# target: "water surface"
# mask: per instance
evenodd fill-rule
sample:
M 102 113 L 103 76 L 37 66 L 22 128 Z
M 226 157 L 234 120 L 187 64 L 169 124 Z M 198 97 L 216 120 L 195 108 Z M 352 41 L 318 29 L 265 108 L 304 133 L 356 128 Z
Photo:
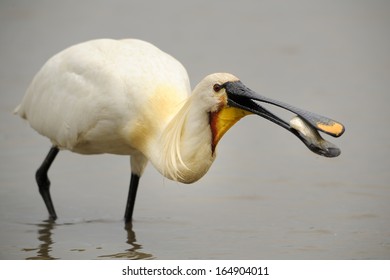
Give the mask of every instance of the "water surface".
M 294 1 L 293 6 L 270 1 L 195 1 L 185 4 L 181 1 L 165 1 L 154 8 L 155 2 L 143 1 L 41 1 L 2 1 L 0 5 L 0 115 L 0 259 L 390 259 L 390 135 L 388 130 L 390 95 L 390 35 L 390 4 L 385 1 Z M 245 84 L 260 93 L 336 119 L 344 123 L 347 129 L 345 135 L 339 139 L 329 139 L 342 149 L 341 157 L 333 159 L 322 158 L 310 152 L 299 140 L 280 128 L 258 117 L 250 116 L 241 121 L 224 136 L 218 148 L 218 158 L 206 176 L 193 185 L 183 185 L 164 179 L 149 165 L 141 180 L 132 228 L 125 229 L 122 221 L 130 177 L 129 158 L 111 155 L 83 156 L 64 151 L 59 154 L 50 171 L 52 195 L 59 219 L 54 223 L 47 221 L 47 214 L 34 180 L 34 173 L 50 148 L 49 141 L 36 133 L 21 120 L 12 114 L 34 74 L 51 55 L 72 44 L 90 39 L 103 37 L 119 38 L 134 37 L 150 41 L 179 59 L 187 67 L 193 86 L 206 75 L 218 71 L 227 71 L 239 76 Z

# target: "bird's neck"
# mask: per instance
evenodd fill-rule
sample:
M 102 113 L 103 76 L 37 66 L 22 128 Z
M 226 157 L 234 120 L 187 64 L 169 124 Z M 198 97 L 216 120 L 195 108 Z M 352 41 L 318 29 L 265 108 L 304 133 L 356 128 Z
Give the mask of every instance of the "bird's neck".
M 215 154 L 212 150 L 212 134 L 209 122 L 209 115 L 196 106 L 196 99 L 191 95 L 181 108 L 167 124 L 163 130 L 159 139 L 159 143 L 155 145 L 156 149 L 153 155 L 150 156 L 152 163 L 164 176 L 170 179 L 185 183 L 191 183 L 201 178 L 208 170 L 215 158 Z

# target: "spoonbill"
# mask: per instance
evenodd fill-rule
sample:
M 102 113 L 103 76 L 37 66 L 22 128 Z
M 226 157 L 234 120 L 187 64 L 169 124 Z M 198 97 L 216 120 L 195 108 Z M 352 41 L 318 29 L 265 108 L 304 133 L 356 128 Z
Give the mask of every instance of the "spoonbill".
M 228 129 L 244 116 L 251 114 L 256 114 L 277 124 L 294 134 L 313 152 L 328 157 L 336 157 L 341 153 L 338 148 L 320 137 L 318 130 L 338 138 L 344 131 L 344 126 L 336 121 L 260 95 L 248 88 L 234 75 L 226 73 L 217 73 L 206 76 L 191 92 L 188 75 L 184 67 L 176 59 L 147 42 L 135 39 L 114 40 L 110 39 L 97 39 L 72 46 L 58 53 L 48 60 L 33 79 L 22 101 L 14 111 L 21 117 L 27 120 L 31 127 L 51 141 L 52 145 L 48 154 L 36 172 L 36 179 L 41 195 L 52 220 L 57 218 L 49 190 L 50 182 L 47 173 L 60 150 L 68 150 L 82 154 L 97 154 L 106 153 L 130 156 L 131 178 L 125 213 L 125 223 L 131 222 L 140 177 L 149 161 L 165 177 L 183 183 L 192 183 L 204 176 L 215 159 L 217 144 Z M 290 111 L 296 115 L 295 119 L 289 124 L 260 105 L 261 102 L 272 104 Z

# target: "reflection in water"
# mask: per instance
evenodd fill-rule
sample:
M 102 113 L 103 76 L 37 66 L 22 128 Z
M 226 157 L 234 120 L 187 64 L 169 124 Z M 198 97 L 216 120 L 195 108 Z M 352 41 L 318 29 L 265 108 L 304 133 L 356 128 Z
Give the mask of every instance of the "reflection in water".
M 36 256 L 25 258 L 28 260 L 42 260 L 59 259 L 52 256 L 52 247 L 55 243 L 52 238 L 53 231 L 60 225 L 65 226 L 73 226 L 76 224 L 72 223 L 57 224 L 51 220 L 46 220 L 41 223 L 35 225 L 38 227 L 38 239 L 40 242 L 38 248 L 25 248 L 21 251 L 29 252 L 36 251 Z M 147 253 L 141 252 L 142 246 L 136 242 L 136 236 L 131 223 L 124 228 L 127 234 L 126 243 L 131 246 L 123 252 L 108 255 L 104 255 L 98 256 L 98 258 L 121 259 L 154 259 L 153 255 Z M 87 221 L 88 224 L 94 221 Z M 76 249 L 72 249 L 69 251 L 73 251 Z
M 134 231 L 133 230 L 133 226 L 131 222 L 125 226 L 125 229 L 127 233 L 127 239 L 126 243 L 130 245 L 132 247 L 130 248 L 125 250 L 125 252 L 118 253 L 109 255 L 103 255 L 98 257 L 102 258 L 121 259 L 134 259 L 132 260 L 141 259 L 153 259 L 153 255 L 151 254 L 146 253 L 139 251 L 143 248 L 140 244 L 136 243 L 136 236 Z
M 50 255 L 52 248 L 53 243 L 52 238 L 52 230 L 55 229 L 55 222 L 51 220 L 46 220 L 42 222 L 44 223 L 37 224 L 38 228 L 39 228 L 38 233 L 38 239 L 40 243 L 39 247 L 35 249 L 22 249 L 25 251 L 30 251 L 37 250 L 37 254 L 36 256 L 25 258 L 28 260 L 43 260 L 58 259 L 56 258 L 55 258 Z

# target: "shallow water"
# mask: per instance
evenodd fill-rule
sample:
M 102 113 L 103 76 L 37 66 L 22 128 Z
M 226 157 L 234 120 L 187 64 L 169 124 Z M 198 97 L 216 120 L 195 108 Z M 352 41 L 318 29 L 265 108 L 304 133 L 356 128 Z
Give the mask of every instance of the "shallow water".
M 0 99 L 0 259 L 390 259 L 390 135 L 388 129 L 389 111 L 390 65 L 389 48 L 390 4 L 385 1 L 299 1 L 286 7 L 274 1 L 249 1 L 243 4 L 236 1 L 196 1 L 184 4 L 179 1 L 165 1 L 163 6 L 153 9 L 148 1 L 85 1 L 74 8 L 76 1 L 1 1 L 0 6 Z M 224 136 L 218 148 L 218 158 L 206 176 L 192 185 L 182 185 L 162 178 L 150 164 L 141 180 L 132 229 L 125 229 L 122 220 L 130 177 L 129 158 L 109 155 L 83 156 L 64 151 L 60 153 L 49 173 L 52 183 L 51 191 L 59 219 L 54 223 L 46 221 L 47 214 L 34 180 L 34 173 L 49 149 L 49 141 L 36 133 L 12 113 L 36 71 L 53 54 L 74 43 L 100 37 L 135 37 L 150 41 L 176 57 L 187 67 L 193 85 L 209 72 L 226 71 L 236 74 L 247 85 L 260 93 L 339 120 L 346 125 L 347 131 L 340 139 L 329 139 L 342 149 L 341 157 L 333 159 L 322 158 L 312 153 L 294 137 L 278 127 L 258 117 L 250 116 L 241 121 Z

